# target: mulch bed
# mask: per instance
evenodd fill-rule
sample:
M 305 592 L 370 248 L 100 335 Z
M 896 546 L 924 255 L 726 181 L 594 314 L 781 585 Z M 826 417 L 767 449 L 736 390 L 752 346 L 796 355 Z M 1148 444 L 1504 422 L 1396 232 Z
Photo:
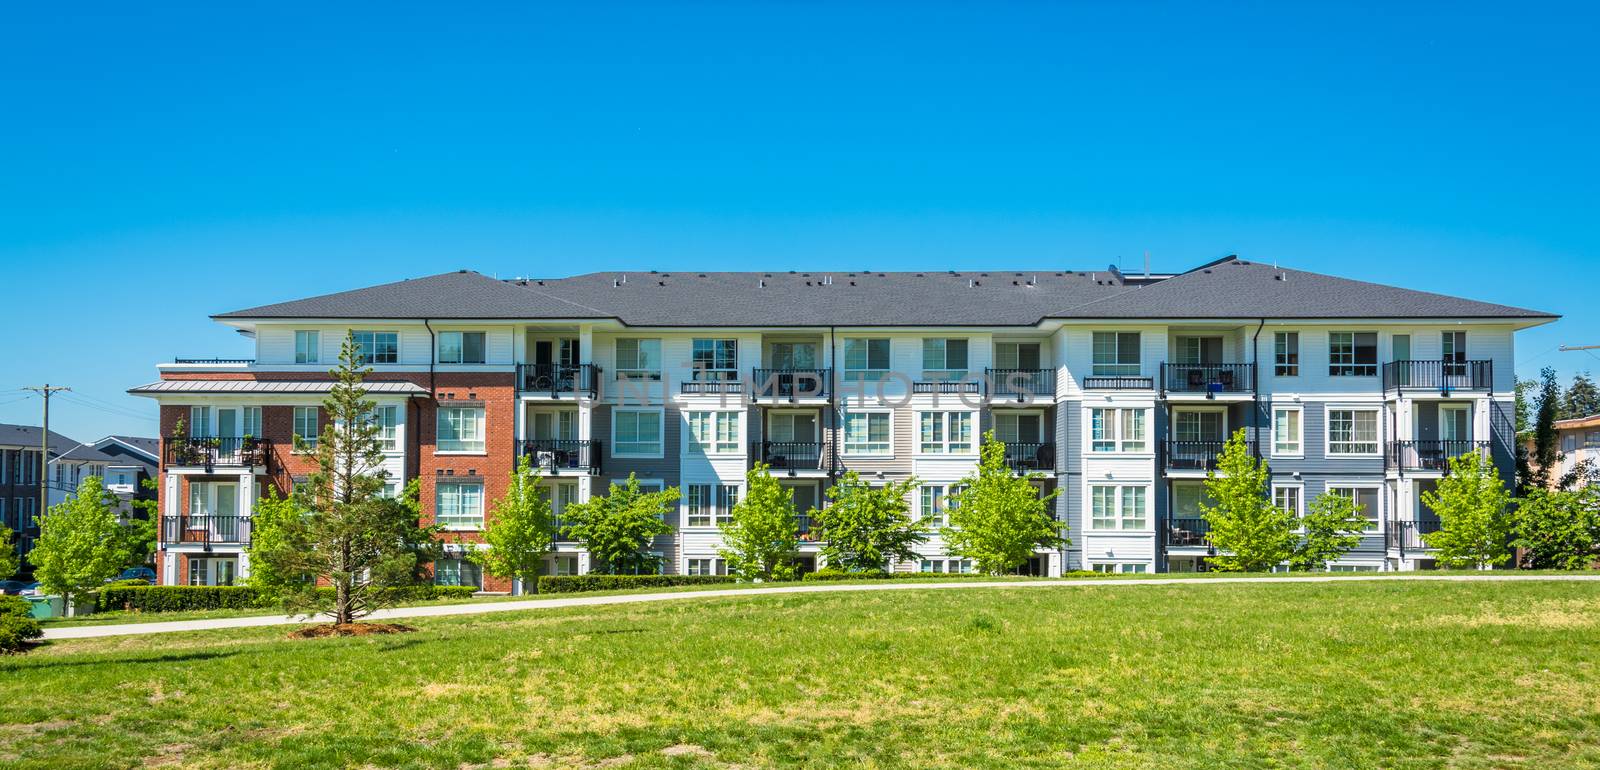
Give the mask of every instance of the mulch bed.
M 418 629 L 400 624 L 384 623 L 359 623 L 337 624 L 325 623 L 301 628 L 289 634 L 289 638 L 302 639 L 338 636 L 362 636 L 380 634 L 403 633 L 416 631 Z

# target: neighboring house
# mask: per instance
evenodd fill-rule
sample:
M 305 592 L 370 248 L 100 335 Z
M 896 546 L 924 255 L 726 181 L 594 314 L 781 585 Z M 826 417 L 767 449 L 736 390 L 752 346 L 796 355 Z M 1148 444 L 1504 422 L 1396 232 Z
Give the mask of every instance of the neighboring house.
M 1590 416 L 1556 421 L 1554 425 L 1557 435 L 1557 443 L 1562 459 L 1558 470 L 1550 476 L 1552 485 L 1574 471 L 1579 464 L 1587 463 L 1600 468 L 1600 414 Z
M 24 556 L 30 551 L 38 533 L 36 518 L 40 510 L 40 486 L 44 470 L 41 458 L 41 429 L 36 426 L 0 424 L 0 522 L 13 532 L 14 548 Z M 75 443 L 52 432 L 50 444 L 52 453 L 64 451 Z M 30 574 L 31 570 L 24 561 L 23 574 Z
M 1125 573 L 1202 570 L 1210 550 L 1200 512 L 1204 478 L 1229 434 L 1240 428 L 1272 466 L 1273 499 L 1297 512 L 1325 491 L 1355 497 L 1369 522 L 1360 545 L 1333 569 L 1414 569 L 1432 562 L 1419 537 L 1439 522 L 1419 501 L 1455 454 L 1485 452 L 1512 478 L 1515 331 L 1553 321 L 1554 315 L 1226 258 L 1174 275 L 1124 275 L 1118 271 L 611 273 L 505 281 L 463 271 L 216 315 L 255 342 L 254 360 L 181 360 L 160 366 L 160 380 L 129 391 L 158 401 L 164 438 L 161 473 L 162 540 L 159 569 L 164 583 L 224 583 L 245 576 L 252 507 L 267 488 L 284 493 L 314 468 L 310 457 L 292 452 L 292 435 L 315 436 L 327 418 L 320 407 L 343 340 L 353 334 L 373 372 L 366 383 L 378 412 L 391 487 L 419 478 L 425 517 L 450 531 L 452 557 L 436 565 L 437 580 L 508 590 L 464 559 L 519 455 L 535 457 L 558 511 L 634 474 L 649 488 L 679 487 L 673 533 L 650 546 L 668 573 L 723 573 L 720 530 L 753 462 L 766 461 L 794 494 L 804 530 L 837 476 L 849 468 L 874 482 L 917 477 L 912 511 L 941 522 L 952 487 L 975 468 L 980 432 L 995 430 L 1017 471 L 1041 471 L 1072 544 L 1038 552 L 1024 571 L 1052 575 L 1075 569 Z M 970 570 L 935 539 L 898 570 Z M 587 573 L 590 559 L 575 543 L 561 542 L 546 569 L 552 573 Z M 810 532 L 798 556 L 806 570 L 822 566 Z

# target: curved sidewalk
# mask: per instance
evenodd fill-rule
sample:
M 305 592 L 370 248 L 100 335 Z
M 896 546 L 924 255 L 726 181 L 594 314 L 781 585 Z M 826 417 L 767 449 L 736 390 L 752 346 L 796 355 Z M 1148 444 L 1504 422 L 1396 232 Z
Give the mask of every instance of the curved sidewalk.
M 737 597 L 776 594 L 979 588 L 996 589 L 1042 589 L 1072 587 L 1120 587 L 1237 584 L 1272 585 L 1298 583 L 1381 581 L 1507 582 L 1535 581 L 1600 582 L 1600 574 L 1551 574 L 1525 575 L 1489 572 L 1484 574 L 1316 575 L 1273 577 L 1100 579 L 1083 578 L 1047 579 L 1032 581 L 979 581 L 939 582 L 916 580 L 842 584 L 817 583 L 781 586 L 595 596 L 574 596 L 494 602 L 409 607 L 380 610 L 363 619 L 374 620 L 483 614 L 566 607 L 640 603 L 699 598 Z M 45 640 L 170 633 L 189 631 L 300 624 L 321 620 L 290 616 L 259 616 L 249 617 L 121 624 L 47 627 Z

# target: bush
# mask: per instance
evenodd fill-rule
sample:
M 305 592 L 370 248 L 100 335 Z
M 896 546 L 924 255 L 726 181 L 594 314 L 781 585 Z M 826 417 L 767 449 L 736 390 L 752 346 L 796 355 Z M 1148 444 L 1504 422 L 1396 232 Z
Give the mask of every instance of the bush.
M 826 568 L 821 570 L 804 575 L 802 580 L 816 582 L 858 580 L 912 580 L 965 579 L 986 579 L 992 576 L 973 573 L 895 572 L 891 573 L 871 572 L 851 572 Z
M 116 611 L 163 612 L 197 610 L 257 608 L 268 605 L 254 588 L 245 586 L 128 586 L 103 588 L 95 592 L 97 611 Z
M 16 596 L 0 595 L 0 653 L 15 653 L 23 650 L 24 645 L 43 636 L 43 630 L 38 621 L 31 616 L 31 602 Z
M 538 581 L 538 592 L 543 593 L 569 593 L 651 587 L 666 587 L 711 584 L 734 583 L 738 580 L 736 576 L 708 575 L 616 575 L 591 574 L 576 576 L 541 576 Z
M 115 580 L 108 583 L 99 590 L 107 588 L 116 588 L 138 586 L 147 586 L 152 584 L 149 581 L 141 578 L 130 578 L 132 579 Z

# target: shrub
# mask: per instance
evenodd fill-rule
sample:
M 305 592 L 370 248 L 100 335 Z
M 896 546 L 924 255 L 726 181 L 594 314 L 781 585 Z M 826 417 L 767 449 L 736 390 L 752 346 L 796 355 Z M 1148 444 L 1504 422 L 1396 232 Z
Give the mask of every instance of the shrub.
M 254 588 L 243 586 L 127 586 L 123 587 L 107 587 L 95 592 L 97 611 L 123 610 L 145 612 L 161 612 L 222 609 L 242 609 L 262 607 L 267 604 Z
M 132 579 L 115 580 L 106 584 L 100 590 L 107 588 L 115 588 L 139 586 L 146 586 L 151 585 L 149 581 L 142 578 L 130 578 Z
M 618 575 L 590 574 L 577 576 L 543 576 L 539 578 L 538 589 L 540 593 L 570 593 L 650 587 L 667 587 L 738 582 L 735 576 L 709 575 Z
M 38 621 L 31 616 L 31 602 L 16 596 L 0 595 L 0 653 L 14 653 L 22 651 L 26 643 L 41 638 L 44 633 Z
M 976 573 L 896 572 L 892 573 L 872 572 L 850 572 L 834 569 L 823 569 L 816 572 L 808 573 L 801 579 L 805 581 L 833 581 L 886 579 L 891 580 L 987 579 L 993 576 Z

